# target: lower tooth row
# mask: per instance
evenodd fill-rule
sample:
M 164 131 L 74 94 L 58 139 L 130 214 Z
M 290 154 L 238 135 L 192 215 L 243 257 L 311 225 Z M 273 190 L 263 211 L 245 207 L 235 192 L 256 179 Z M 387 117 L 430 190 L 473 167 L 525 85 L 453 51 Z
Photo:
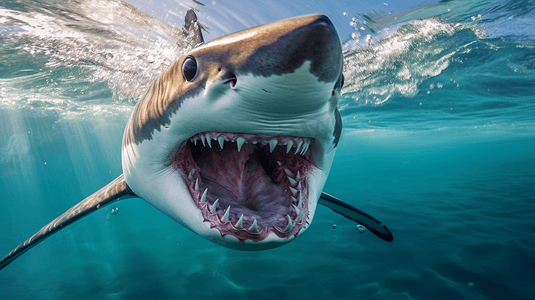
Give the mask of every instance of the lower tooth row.
M 229 205 L 226 209 L 223 215 L 220 220 L 223 223 L 227 223 L 230 219 L 230 212 L 231 206 Z M 259 233 L 258 225 L 257 222 L 256 218 L 254 218 L 253 223 L 248 229 L 249 232 L 254 233 Z M 208 208 L 211 213 L 217 213 L 217 205 L 220 199 L 216 199 L 213 204 L 208 204 Z M 235 226 L 238 229 L 243 229 L 243 224 L 244 216 L 242 213 L 241 215 Z M 208 190 L 206 188 L 201 196 L 200 201 L 202 203 L 206 202 L 206 198 Z
M 286 233 L 290 232 L 293 228 L 295 224 L 301 222 L 303 216 L 302 203 L 302 194 L 301 192 L 298 200 L 293 197 L 294 202 L 298 202 L 298 206 L 292 205 L 296 211 L 297 217 L 293 223 L 291 218 L 288 214 L 286 216 L 288 223 L 285 229 L 280 232 Z M 223 224 L 230 220 L 230 212 L 231 206 L 229 205 L 226 209 L 223 215 L 220 220 Z M 259 233 L 258 225 L 256 218 L 253 218 L 253 223 L 248 229 L 249 232 L 254 233 Z M 220 199 L 216 199 L 213 204 L 208 204 L 209 211 L 212 213 L 217 213 L 217 205 Z M 244 216 L 242 213 L 240 217 L 236 223 L 235 228 L 239 229 L 243 229 L 243 224 Z M 205 189 L 200 199 L 201 204 L 202 203 L 206 202 L 206 198 L 208 190 L 209 189 Z

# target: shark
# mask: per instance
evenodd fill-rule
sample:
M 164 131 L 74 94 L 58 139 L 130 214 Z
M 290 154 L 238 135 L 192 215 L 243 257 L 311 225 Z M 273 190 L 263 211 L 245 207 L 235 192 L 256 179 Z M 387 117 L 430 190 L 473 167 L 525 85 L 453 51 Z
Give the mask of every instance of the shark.
M 305 232 L 312 222 L 318 203 L 360 224 L 385 241 L 393 241 L 392 233 L 383 223 L 345 202 L 323 191 L 342 132 L 342 120 L 338 106 L 344 80 L 341 42 L 332 22 L 325 15 L 317 14 L 290 18 L 247 29 L 205 42 L 198 19 L 193 10 L 188 10 L 183 31 L 192 46 L 191 50 L 174 62 L 148 89 L 135 106 L 124 131 L 121 154 L 123 174 L 52 221 L 13 250 L 0 261 L 0 270 L 48 237 L 78 220 L 116 201 L 137 197 L 141 198 L 180 224 L 214 243 L 233 249 L 249 251 L 270 249 L 286 244 Z

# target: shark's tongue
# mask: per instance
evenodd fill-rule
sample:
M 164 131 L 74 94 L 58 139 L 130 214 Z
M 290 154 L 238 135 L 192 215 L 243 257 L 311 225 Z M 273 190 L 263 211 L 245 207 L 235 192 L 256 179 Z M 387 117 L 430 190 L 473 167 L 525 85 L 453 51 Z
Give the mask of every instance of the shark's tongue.
M 201 153 L 198 153 L 196 162 L 201 169 L 201 175 L 202 181 L 206 186 L 209 181 L 226 189 L 234 198 L 240 198 L 243 194 L 252 177 L 257 177 L 265 174 L 256 161 L 249 156 L 254 153 L 252 145 L 244 145 L 239 153 L 236 149 L 229 146 L 223 150 L 217 151 L 210 149 L 201 149 Z

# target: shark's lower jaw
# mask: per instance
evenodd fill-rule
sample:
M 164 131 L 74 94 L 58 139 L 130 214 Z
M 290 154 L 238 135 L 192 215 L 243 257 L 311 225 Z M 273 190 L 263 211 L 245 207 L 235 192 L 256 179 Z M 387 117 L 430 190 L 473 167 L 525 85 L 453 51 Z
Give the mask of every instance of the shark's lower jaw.
M 272 233 L 283 239 L 298 235 L 300 231 L 309 225 L 308 183 L 306 179 L 314 165 L 312 153 L 315 147 L 315 140 L 311 138 L 213 132 L 203 132 L 192 137 L 181 144 L 172 156 L 171 164 L 175 169 L 180 171 L 195 204 L 202 214 L 204 221 L 210 224 L 210 228 L 217 229 L 222 236 L 229 235 L 233 236 L 243 243 L 247 240 L 258 243 Z

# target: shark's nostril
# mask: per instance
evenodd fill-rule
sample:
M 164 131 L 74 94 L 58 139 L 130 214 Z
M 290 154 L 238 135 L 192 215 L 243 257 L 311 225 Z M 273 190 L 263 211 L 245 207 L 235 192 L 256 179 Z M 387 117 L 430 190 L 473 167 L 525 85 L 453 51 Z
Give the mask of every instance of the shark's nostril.
M 224 80 L 224 84 L 229 84 L 231 88 L 235 88 L 235 87 L 237 83 L 237 77 L 235 73 L 230 70 L 226 70 L 224 75 L 220 78 L 223 80 Z
M 223 83 L 228 84 L 229 84 L 231 88 L 235 88 L 235 87 L 237 83 L 237 79 L 235 75 L 234 74 L 230 74 L 229 79 L 228 79 Z

